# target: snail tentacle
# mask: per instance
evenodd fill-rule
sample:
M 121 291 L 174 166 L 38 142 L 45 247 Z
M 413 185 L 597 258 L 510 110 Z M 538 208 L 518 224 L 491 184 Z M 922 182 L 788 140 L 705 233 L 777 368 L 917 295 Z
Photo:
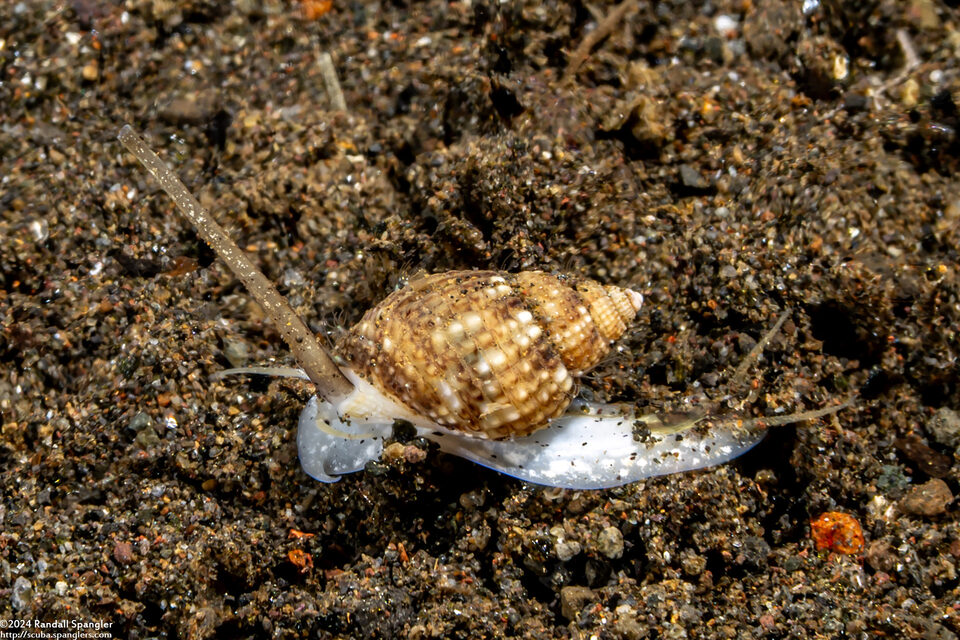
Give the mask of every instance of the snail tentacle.
M 124 125 L 117 138 L 144 166 L 173 200 L 180 211 L 193 225 L 198 233 L 243 283 L 273 322 L 290 348 L 298 362 L 325 399 L 335 403 L 352 392 L 352 386 L 316 338 L 273 285 L 249 259 L 226 232 L 188 190 L 183 183 L 129 125 Z
M 212 381 L 217 381 L 229 376 L 236 375 L 262 375 L 266 376 L 296 378 L 310 381 L 310 377 L 301 369 L 292 367 L 276 366 L 249 366 L 232 368 L 213 373 L 208 377 Z

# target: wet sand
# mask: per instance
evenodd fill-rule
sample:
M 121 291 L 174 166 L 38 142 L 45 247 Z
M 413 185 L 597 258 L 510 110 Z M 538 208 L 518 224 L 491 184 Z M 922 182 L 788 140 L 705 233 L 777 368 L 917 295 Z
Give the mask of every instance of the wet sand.
M 960 15 L 947 2 L 634 4 L 470 3 L 176 2 L 161 0 L 33 2 L 0 5 L 0 619 L 108 623 L 114 638 L 671 638 L 956 637 L 960 630 L 958 317 Z M 670 413 L 699 409 L 747 418 L 815 409 L 857 395 L 855 407 L 821 420 L 777 428 L 752 452 L 727 465 L 591 493 L 542 489 L 444 455 L 424 440 L 407 441 L 427 455 L 382 462 L 329 486 L 306 477 L 297 463 L 296 422 L 311 387 L 291 381 L 208 377 L 230 366 L 293 362 L 276 330 L 115 137 L 125 122 L 138 128 L 316 331 L 332 341 L 407 277 L 450 269 L 537 269 L 578 274 L 644 291 L 647 304 L 619 349 L 583 380 L 583 396 Z M 790 316 L 753 371 L 748 393 L 732 393 L 730 373 L 786 308 Z M 348 111 L 334 109 L 318 62 L 331 53 Z M 839 536 L 811 523 L 833 512 L 849 515 Z

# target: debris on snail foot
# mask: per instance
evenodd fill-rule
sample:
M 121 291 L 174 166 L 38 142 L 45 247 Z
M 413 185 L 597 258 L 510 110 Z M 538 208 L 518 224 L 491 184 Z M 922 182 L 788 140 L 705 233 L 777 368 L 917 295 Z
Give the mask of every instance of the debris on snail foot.
M 766 426 L 812 419 L 838 411 L 850 403 L 813 411 L 758 420 L 710 422 L 692 415 L 670 424 L 653 414 L 637 415 L 631 408 L 574 401 L 579 377 L 599 362 L 627 329 L 641 307 L 644 298 L 637 292 L 582 278 L 538 272 L 455 271 L 422 277 L 393 293 L 364 315 L 337 346 L 346 366 L 338 366 L 275 289 L 163 163 L 127 125 L 120 131 L 120 141 L 146 166 L 204 238 L 247 287 L 289 344 L 301 369 L 248 367 L 217 374 L 249 373 L 300 377 L 314 382 L 318 393 L 305 407 L 299 419 L 298 448 L 303 470 L 318 480 L 330 483 L 379 459 L 396 420 L 405 420 L 447 452 L 532 483 L 562 488 L 595 489 L 623 485 L 643 478 L 721 464 L 747 451 L 762 438 Z M 746 358 L 733 379 L 740 378 L 784 318 Z

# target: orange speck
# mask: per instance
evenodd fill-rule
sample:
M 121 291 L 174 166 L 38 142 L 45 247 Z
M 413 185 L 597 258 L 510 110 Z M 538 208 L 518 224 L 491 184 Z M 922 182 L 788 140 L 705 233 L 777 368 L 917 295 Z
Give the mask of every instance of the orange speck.
M 299 549 L 295 549 L 288 552 L 287 557 L 291 563 L 298 567 L 300 573 L 305 573 L 309 571 L 313 568 L 313 561 L 311 555 Z
M 857 553 L 863 548 L 864 538 L 860 524 L 853 516 L 839 512 L 826 512 L 811 522 L 811 534 L 818 550 L 826 550 L 843 554 L 852 554 Z
M 400 561 L 405 563 L 409 561 L 408 555 L 402 542 L 397 544 L 397 548 L 399 553 L 399 557 Z
M 196 271 L 199 267 L 199 263 L 196 259 L 184 256 L 179 256 L 174 259 L 172 268 L 165 273 L 166 276 L 177 277 Z
M 303 17 L 308 20 L 315 20 L 329 12 L 332 8 L 333 4 L 332 0 L 301 0 L 301 5 Z
M 288 538 L 293 539 L 311 538 L 316 535 L 313 533 L 309 533 L 300 531 L 295 529 L 291 529 L 288 534 Z

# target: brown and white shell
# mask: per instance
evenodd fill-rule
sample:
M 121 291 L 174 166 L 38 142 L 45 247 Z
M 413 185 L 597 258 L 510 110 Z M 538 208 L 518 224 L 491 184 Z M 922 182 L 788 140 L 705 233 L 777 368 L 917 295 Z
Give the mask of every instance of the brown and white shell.
M 577 392 L 577 378 L 600 361 L 627 328 L 642 304 L 642 295 L 628 289 L 602 285 L 592 280 L 535 271 L 515 274 L 492 271 L 453 271 L 422 277 L 388 296 L 348 332 L 337 349 L 353 371 L 396 401 L 449 430 L 491 439 L 524 436 L 546 425 L 548 420 L 562 414 Z

